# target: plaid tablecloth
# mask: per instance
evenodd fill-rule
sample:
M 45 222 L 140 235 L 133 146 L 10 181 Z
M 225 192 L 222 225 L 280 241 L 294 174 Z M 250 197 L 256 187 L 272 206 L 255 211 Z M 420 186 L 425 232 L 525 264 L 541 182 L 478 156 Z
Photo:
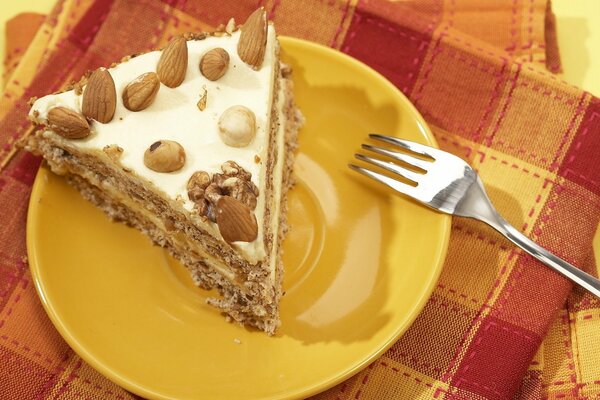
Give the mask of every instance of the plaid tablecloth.
M 282 34 L 297 36 L 334 47 L 376 68 L 408 96 L 428 121 L 442 148 L 464 158 L 478 170 L 500 212 L 513 224 L 548 249 L 597 276 L 591 243 L 600 219 L 600 100 L 552 75 L 561 69 L 553 17 L 547 0 L 431 0 L 390 2 L 379 0 L 234 1 L 184 0 L 61 0 L 45 19 L 32 15 L 22 16 L 8 27 L 9 39 L 5 86 L 0 105 L 0 399 L 130 399 L 136 397 L 107 380 L 86 364 L 66 345 L 47 318 L 36 295 L 27 266 L 25 242 L 25 220 L 29 193 L 40 159 L 13 149 L 13 143 L 29 131 L 27 99 L 59 89 L 87 70 L 111 63 L 125 55 L 161 46 L 176 32 L 210 30 L 233 16 L 240 22 L 262 2 Z M 600 398 L 600 300 L 571 285 L 481 224 L 455 218 L 447 259 L 439 282 L 426 307 L 410 329 L 384 356 L 353 378 L 315 397 L 319 399 L 493 399 Z

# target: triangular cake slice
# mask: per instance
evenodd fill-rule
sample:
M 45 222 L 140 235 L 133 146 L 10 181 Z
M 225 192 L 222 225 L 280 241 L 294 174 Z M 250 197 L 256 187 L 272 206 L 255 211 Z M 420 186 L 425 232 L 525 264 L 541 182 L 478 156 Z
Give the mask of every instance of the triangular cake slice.
M 101 68 L 85 77 L 70 90 L 34 100 L 29 117 L 42 128 L 27 139 L 25 148 L 45 158 L 52 171 L 65 176 L 86 198 L 101 208 L 113 219 L 122 221 L 141 230 L 156 243 L 166 248 L 187 267 L 196 283 L 203 288 L 216 288 L 222 297 L 207 300 L 235 320 L 273 334 L 280 324 L 278 306 L 282 291 L 281 245 L 286 229 L 286 194 L 290 186 L 296 137 L 302 118 L 294 104 L 289 69 L 279 61 L 279 46 L 274 29 L 262 8 L 253 13 L 239 29 L 232 20 L 218 32 L 175 37 L 164 49 L 126 58 L 108 69 Z

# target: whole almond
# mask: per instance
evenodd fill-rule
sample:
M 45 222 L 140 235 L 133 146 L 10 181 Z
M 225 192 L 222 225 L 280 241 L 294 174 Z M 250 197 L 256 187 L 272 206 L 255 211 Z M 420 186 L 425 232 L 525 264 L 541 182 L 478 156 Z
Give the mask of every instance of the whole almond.
M 258 228 L 256 218 L 250 208 L 241 202 L 229 196 L 221 196 L 217 202 L 216 207 L 216 222 L 223 237 L 228 243 L 239 241 L 246 242 L 252 242 L 257 238 Z
M 186 74 L 188 62 L 188 55 L 187 42 L 185 38 L 178 36 L 173 39 L 163 50 L 157 66 L 157 73 L 159 78 L 162 83 L 171 88 L 178 87 L 183 81 Z
M 240 36 L 237 48 L 238 54 L 243 61 L 257 71 L 262 65 L 266 48 L 267 34 L 267 23 L 266 12 L 262 6 L 251 14 L 241 28 Z
M 116 107 L 116 91 L 113 79 L 108 70 L 101 68 L 92 73 L 88 80 L 83 93 L 82 106 L 82 112 L 84 116 L 102 123 L 109 123 L 113 118 Z
M 202 74 L 208 79 L 212 81 L 215 81 L 222 77 L 226 72 L 229 64 L 230 58 L 226 50 L 222 48 L 214 48 L 204 54 L 200 62 L 200 69 Z
M 160 88 L 160 82 L 156 73 L 152 72 L 148 72 L 141 75 L 127 85 L 123 91 L 122 96 L 123 103 L 126 108 L 131 111 L 140 111 L 150 106 L 153 102 Z
M 70 109 L 63 107 L 54 107 L 48 112 L 47 119 L 49 128 L 61 136 L 68 139 L 79 139 L 87 137 L 90 133 L 90 128 L 86 119 L 80 114 Z

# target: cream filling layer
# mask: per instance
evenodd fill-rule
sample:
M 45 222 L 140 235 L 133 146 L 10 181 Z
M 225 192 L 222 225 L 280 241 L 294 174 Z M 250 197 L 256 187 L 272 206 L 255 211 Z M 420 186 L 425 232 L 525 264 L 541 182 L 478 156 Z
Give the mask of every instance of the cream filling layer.
M 236 275 L 226 264 L 207 253 L 199 243 L 191 239 L 186 235 L 180 232 L 173 232 L 168 230 L 165 225 L 164 221 L 155 214 L 147 210 L 135 201 L 125 196 L 112 185 L 103 182 L 101 186 L 104 192 L 109 194 L 112 199 L 117 201 L 125 206 L 137 214 L 150 221 L 159 228 L 164 231 L 166 236 L 171 236 L 172 240 L 181 251 L 185 249 L 190 249 L 200 256 L 203 262 L 219 272 L 232 282 L 234 283 Z
M 252 174 L 252 180 L 260 191 L 255 212 L 258 224 L 258 238 L 250 243 L 233 243 L 244 258 L 253 264 L 265 258 L 264 230 L 262 224 L 264 219 L 266 176 L 274 81 L 276 69 L 278 44 L 273 26 L 269 24 L 265 56 L 262 67 L 256 72 L 238 58 L 237 48 L 240 32 L 234 32 L 231 37 L 208 37 L 204 40 L 188 40 L 188 67 L 184 82 L 177 88 L 161 86 L 153 104 L 143 111 L 131 112 L 124 107 L 121 97 L 124 87 L 141 74 L 155 70 L 161 51 L 154 51 L 138 56 L 109 69 L 117 90 L 117 105 L 114 119 L 106 124 L 92 122 L 92 135 L 82 140 L 68 140 L 70 145 L 80 150 L 101 150 L 106 146 L 116 144 L 124 150 L 119 161 L 123 166 L 150 183 L 167 198 L 181 200 L 184 209 L 192 212 L 194 205 L 188 198 L 186 187 L 188 179 L 195 171 L 220 172 L 220 166 L 224 161 L 233 160 Z M 241 148 L 228 147 L 220 138 L 217 123 L 222 111 L 234 105 L 242 105 L 252 110 L 256 116 L 257 126 L 256 136 L 248 146 Z M 158 140 L 173 140 L 179 142 L 186 151 L 186 162 L 183 168 L 173 173 L 161 173 L 150 170 L 143 163 L 143 155 L 148 146 Z M 48 111 L 53 107 L 62 106 L 81 112 L 82 96 L 72 91 L 42 97 L 35 102 L 29 115 L 39 123 L 45 123 Z M 230 64 L 224 76 L 216 81 L 209 81 L 199 71 L 200 59 L 205 52 L 216 47 L 223 47 L 230 55 Z M 198 99 L 207 90 L 207 105 L 203 112 L 197 108 Z M 207 229 L 214 237 L 221 237 L 215 224 L 204 224 L 211 225 Z M 46 135 L 58 136 L 47 130 Z M 255 161 L 256 156 L 260 157 L 260 163 Z
M 279 92 L 277 108 L 279 117 L 279 125 L 277 135 L 277 159 L 272 178 L 277 184 L 273 188 L 273 213 L 276 217 L 272 219 L 271 233 L 273 231 L 273 239 L 270 257 L 270 278 L 273 285 L 276 280 L 276 275 L 278 259 L 279 239 L 279 231 L 281 207 L 282 184 L 284 165 L 286 160 L 285 137 L 287 119 L 284 110 L 287 102 L 286 89 L 287 84 L 286 80 L 279 78 L 279 84 L 280 92 Z

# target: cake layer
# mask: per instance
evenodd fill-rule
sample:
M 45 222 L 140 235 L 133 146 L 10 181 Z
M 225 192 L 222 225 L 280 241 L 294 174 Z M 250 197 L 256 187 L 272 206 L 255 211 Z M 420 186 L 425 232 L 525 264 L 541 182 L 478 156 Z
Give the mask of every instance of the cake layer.
M 279 62 L 279 46 L 273 25 L 267 22 L 265 9 L 259 8 L 239 30 L 231 19 L 223 31 L 174 37 L 164 49 L 125 58 L 108 69 L 100 68 L 86 76 L 69 91 L 43 97 L 33 103 L 29 117 L 42 128 L 27 140 L 26 149 L 43 156 L 54 172 L 61 174 L 87 198 L 115 219 L 136 227 L 169 251 L 187 267 L 198 285 L 205 288 L 217 288 L 222 297 L 207 300 L 237 321 L 255 326 L 273 335 L 279 323 L 278 305 L 282 292 L 281 244 L 286 230 L 286 195 L 290 185 L 296 136 L 303 119 L 294 104 L 289 69 Z
M 297 131 L 302 122 L 299 113 L 293 104 L 292 81 L 282 77 L 279 81 L 278 102 L 273 106 L 274 118 L 278 123 L 273 126 L 271 153 L 268 158 L 272 160 L 270 179 L 278 184 L 267 191 L 266 200 L 269 205 L 269 223 L 266 230 L 270 232 L 268 262 L 261 267 L 248 264 L 222 242 L 218 241 L 198 227 L 190 223 L 191 213 L 181 207 L 178 202 L 167 202 L 144 187 L 144 181 L 130 174 L 102 151 L 83 153 L 56 135 L 46 135 L 41 131 L 30 138 L 28 148 L 43 155 L 55 173 L 67 175 L 69 182 L 81 192 L 83 196 L 104 210 L 111 218 L 128 223 L 145 233 L 157 244 L 166 248 L 189 269 L 197 284 L 206 289 L 217 288 L 223 298 L 209 299 L 209 303 L 221 309 L 236 321 L 251 325 L 272 334 L 279 324 L 278 305 L 281 294 L 281 282 L 283 275 L 279 246 L 286 230 L 285 215 L 287 190 L 292 185 L 291 174 Z
M 200 40 L 187 40 L 188 57 L 187 70 L 183 83 L 173 89 L 162 85 L 152 104 L 142 111 L 132 112 L 126 108 L 122 98 L 118 95 L 114 116 L 108 124 L 93 122 L 91 136 L 73 141 L 72 145 L 82 150 L 101 150 L 107 146 L 117 145 L 123 150 L 119 160 L 123 167 L 151 183 L 168 198 L 179 199 L 186 210 L 193 211 L 195 204 L 188 198 L 186 185 L 191 175 L 196 171 L 204 171 L 210 174 L 221 172 L 221 165 L 224 161 L 233 160 L 251 174 L 252 181 L 259 189 L 255 214 L 259 223 L 257 239 L 251 242 L 237 242 L 233 244 L 249 263 L 254 264 L 266 258 L 266 251 L 262 233 L 265 207 L 265 193 L 269 141 L 272 119 L 272 105 L 275 99 L 276 79 L 278 72 L 278 44 L 273 27 L 268 26 L 264 60 L 261 69 L 254 70 L 240 59 L 236 49 L 240 38 L 240 31 L 232 32 L 231 37 L 205 36 Z M 243 147 L 232 147 L 222 141 L 217 127 L 219 118 L 231 105 L 241 105 L 251 110 L 256 118 L 256 135 L 248 145 Z M 144 152 L 154 142 L 165 139 L 175 141 L 185 149 L 187 155 L 185 165 L 179 170 L 167 174 L 151 170 L 144 165 Z M 117 93 L 122 93 L 125 87 L 141 75 L 153 71 L 161 55 L 161 51 L 153 51 L 129 59 L 109 69 Z M 75 90 L 39 98 L 33 105 L 30 114 L 35 123 L 46 123 L 49 110 L 56 107 L 64 107 L 78 112 L 82 111 L 83 95 Z M 228 71 L 216 81 L 207 80 L 199 71 L 200 60 L 206 52 L 215 48 L 223 48 L 229 55 Z M 206 230 L 216 237 L 220 237 L 218 228 L 211 224 L 207 224 Z M 200 111 L 197 104 L 203 93 L 207 93 L 205 109 Z M 48 130 L 46 135 L 58 135 Z

